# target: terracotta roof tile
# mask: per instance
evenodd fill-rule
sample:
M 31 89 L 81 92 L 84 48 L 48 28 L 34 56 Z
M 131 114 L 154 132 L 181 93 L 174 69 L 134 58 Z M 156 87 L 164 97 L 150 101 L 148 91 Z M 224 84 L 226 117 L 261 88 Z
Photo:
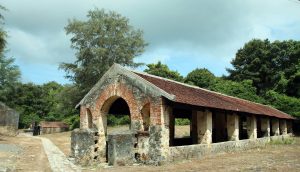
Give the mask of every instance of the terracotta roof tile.
M 134 72 L 134 73 L 163 90 L 170 94 L 177 96 L 174 101 L 180 103 L 198 106 L 227 110 L 239 112 L 244 112 L 259 115 L 272 116 L 280 118 L 290 119 L 294 119 L 293 117 L 283 112 L 269 106 L 264 105 L 256 103 L 242 99 L 230 96 L 204 89 L 198 87 L 192 86 L 167 79 L 147 74 L 138 72 Z

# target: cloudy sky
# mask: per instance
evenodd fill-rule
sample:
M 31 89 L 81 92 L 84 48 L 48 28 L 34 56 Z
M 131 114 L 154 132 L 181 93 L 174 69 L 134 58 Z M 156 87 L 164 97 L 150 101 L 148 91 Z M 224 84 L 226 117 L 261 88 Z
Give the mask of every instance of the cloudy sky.
M 5 28 L 9 33 L 8 44 L 9 51 L 8 55 L 14 57 L 22 72 L 22 81 L 40 84 L 53 80 L 63 84 L 69 82 L 64 77 L 65 72 L 58 69 L 58 63 L 75 61 L 74 52 L 70 47 L 70 42 L 65 33 L 64 29 L 69 19 L 74 18 L 85 20 L 87 11 L 96 7 L 115 11 L 130 19 L 131 25 L 144 31 L 144 38 L 149 44 L 144 54 L 135 60 L 147 63 L 161 61 L 167 64 L 171 69 L 179 71 L 184 76 L 193 69 L 206 67 L 217 76 L 227 73 L 225 69 L 230 67 L 230 62 L 238 49 L 242 47 L 244 43 L 254 38 L 277 40 L 285 40 L 289 39 L 300 40 L 300 1 L 295 0 L 197 0 L 82 0 L 1 0 L 0 4 L 6 7 L 8 11 L 4 12 L 5 20 Z

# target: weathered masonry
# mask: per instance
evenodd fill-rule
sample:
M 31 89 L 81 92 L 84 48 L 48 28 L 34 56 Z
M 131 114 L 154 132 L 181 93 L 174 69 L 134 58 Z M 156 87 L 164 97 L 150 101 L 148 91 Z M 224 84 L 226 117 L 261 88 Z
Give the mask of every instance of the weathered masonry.
M 158 164 L 168 161 L 200 157 L 207 154 L 245 149 L 264 145 L 272 139 L 285 139 L 292 131 L 292 117 L 274 108 L 192 86 L 148 74 L 128 70 L 115 63 L 82 100 L 78 105 L 80 109 L 80 129 L 72 131 L 71 142 L 72 154 L 78 163 L 85 164 L 107 162 L 111 165 L 129 165 L 133 163 Z M 107 116 L 116 111 L 120 111 L 130 116 L 130 132 L 107 134 Z M 190 131 L 189 136 L 182 138 L 176 138 L 175 118 L 187 118 L 190 122 Z
M 14 136 L 18 134 L 18 129 L 19 117 L 19 113 L 12 109 L 7 106 L 1 102 L 0 103 L 0 135 L 5 135 Z

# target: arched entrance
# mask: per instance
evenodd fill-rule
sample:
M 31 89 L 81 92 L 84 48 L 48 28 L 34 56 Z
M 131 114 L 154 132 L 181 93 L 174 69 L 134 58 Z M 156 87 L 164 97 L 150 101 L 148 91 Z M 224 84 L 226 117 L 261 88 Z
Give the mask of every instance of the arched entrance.
M 106 134 L 110 134 L 114 133 L 123 132 L 130 130 L 131 121 L 130 118 L 130 111 L 129 107 L 127 103 L 123 98 L 119 97 L 111 104 L 107 113 L 107 123 Z
M 108 135 L 124 133 L 125 132 L 129 132 L 131 128 L 131 121 L 130 108 L 128 104 L 125 99 L 119 96 L 112 96 L 105 101 L 101 109 L 101 120 L 99 121 L 103 123 L 103 129 L 102 127 L 105 137 L 103 138 L 105 138 L 102 142 L 104 147 L 102 147 L 105 154 L 105 158 L 107 163 L 109 160 L 108 152 L 108 148 L 109 142 Z M 101 132 L 101 129 L 99 129 L 99 132 Z

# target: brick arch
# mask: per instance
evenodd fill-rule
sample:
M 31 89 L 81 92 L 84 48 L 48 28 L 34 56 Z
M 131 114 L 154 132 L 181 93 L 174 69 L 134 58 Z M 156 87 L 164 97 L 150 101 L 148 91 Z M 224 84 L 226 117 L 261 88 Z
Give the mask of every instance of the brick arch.
M 106 116 L 113 102 L 119 98 L 120 98 L 124 99 L 127 104 L 129 108 L 130 113 L 130 117 L 131 123 L 135 120 L 138 120 L 140 115 L 139 106 L 132 92 L 132 89 L 128 88 L 129 87 L 124 84 L 120 83 L 116 83 L 109 85 L 104 89 L 103 90 L 97 99 L 96 103 L 93 109 L 93 113 L 95 117 L 95 118 L 99 119 L 98 128 L 100 133 L 105 132 L 106 132 L 107 121 Z
M 105 114 L 109 114 L 108 113 L 112 105 L 116 100 L 120 98 L 122 99 L 127 103 L 128 107 L 129 107 L 128 102 L 128 101 L 123 98 L 123 97 L 116 95 L 111 97 L 110 97 L 103 103 L 101 109 L 100 107 L 100 112 Z M 129 108 L 129 112 L 130 112 L 130 108 Z

